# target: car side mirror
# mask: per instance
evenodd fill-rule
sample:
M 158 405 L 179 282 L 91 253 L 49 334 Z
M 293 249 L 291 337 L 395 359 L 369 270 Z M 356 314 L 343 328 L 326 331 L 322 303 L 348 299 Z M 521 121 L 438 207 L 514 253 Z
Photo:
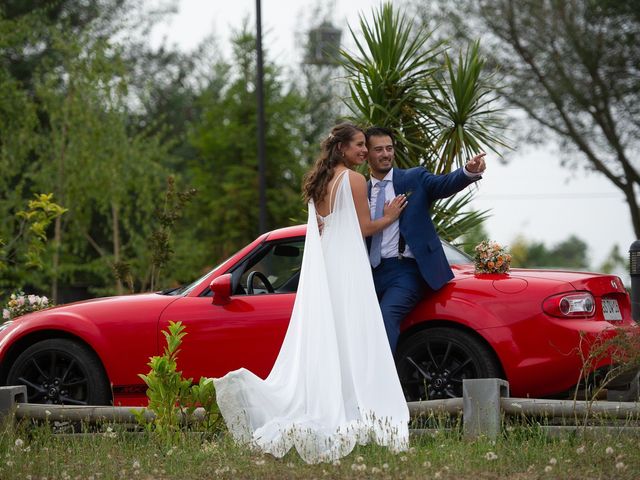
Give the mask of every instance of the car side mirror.
M 223 274 L 214 279 L 210 284 L 210 289 L 212 293 L 212 304 L 217 305 L 224 305 L 230 302 L 230 299 L 232 291 L 232 274 Z

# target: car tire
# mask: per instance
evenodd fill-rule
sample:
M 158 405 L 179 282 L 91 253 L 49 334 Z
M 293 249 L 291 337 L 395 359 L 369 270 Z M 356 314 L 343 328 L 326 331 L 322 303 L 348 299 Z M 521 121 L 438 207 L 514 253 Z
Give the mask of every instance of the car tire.
M 492 350 L 482 342 L 471 334 L 459 329 L 443 327 L 438 327 L 420 331 L 404 340 L 400 346 L 396 357 L 398 373 L 407 401 L 429 400 L 462 397 L 462 380 L 474 378 L 499 378 L 503 376 L 501 367 Z
M 11 385 L 27 385 L 27 402 L 34 403 L 77 405 L 107 405 L 111 403 L 110 387 L 102 364 L 94 352 L 84 345 L 76 341 L 68 339 L 49 339 L 35 343 L 19 355 L 9 370 L 6 384 Z

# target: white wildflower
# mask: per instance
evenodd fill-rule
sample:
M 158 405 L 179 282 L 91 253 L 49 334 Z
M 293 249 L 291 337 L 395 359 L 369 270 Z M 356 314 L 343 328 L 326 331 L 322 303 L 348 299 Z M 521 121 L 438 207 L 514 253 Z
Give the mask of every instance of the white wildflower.
M 608 447 L 605 449 L 605 453 L 608 455 L 610 455 L 614 453 L 614 449 L 612 447 Z
M 17 438 L 14 443 L 16 448 L 22 448 L 24 444 L 24 441 L 22 439 L 18 438 Z
M 584 445 L 581 446 L 576 449 L 576 453 L 579 454 L 583 454 L 585 451 L 586 450 Z
M 557 463 L 557 459 L 553 457 L 551 459 L 550 457 L 549 464 L 552 465 L 556 465 Z
M 626 467 L 624 463 L 620 461 L 615 464 L 615 468 L 619 470 L 625 469 L 625 467 Z
M 484 456 L 486 460 L 491 461 L 498 459 L 498 457 L 494 452 L 490 451 L 489 451 Z

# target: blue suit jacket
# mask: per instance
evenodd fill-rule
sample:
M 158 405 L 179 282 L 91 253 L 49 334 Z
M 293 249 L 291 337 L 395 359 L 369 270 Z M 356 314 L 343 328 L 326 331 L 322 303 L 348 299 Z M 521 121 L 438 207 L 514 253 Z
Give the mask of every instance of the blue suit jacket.
M 416 167 L 409 169 L 393 168 L 393 184 L 396 195 L 404 193 L 407 197 L 408 204 L 401 216 L 399 226 L 400 232 L 415 257 L 423 278 L 433 290 L 437 290 L 454 277 L 449 266 L 440 241 L 431 218 L 430 209 L 431 205 L 435 200 L 448 197 L 463 189 L 480 178 L 469 178 L 461 168 L 445 175 L 434 175 L 422 167 Z M 371 182 L 369 181 L 369 196 L 371 188 Z

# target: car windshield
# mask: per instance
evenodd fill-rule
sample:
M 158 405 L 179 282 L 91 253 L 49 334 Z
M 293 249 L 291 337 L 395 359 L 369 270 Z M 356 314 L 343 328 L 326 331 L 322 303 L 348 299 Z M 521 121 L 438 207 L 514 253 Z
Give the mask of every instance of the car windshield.
M 456 265 L 464 264 L 468 264 L 473 263 L 473 259 L 468 255 L 445 241 L 442 241 L 442 245 L 449 265 L 458 264 Z
M 164 295 L 170 295 L 175 296 L 188 294 L 194 288 L 199 284 L 208 276 L 215 270 L 225 263 L 229 259 L 225 259 L 224 261 L 220 263 L 203 275 L 193 282 L 185 286 L 176 287 L 164 290 L 157 293 Z

